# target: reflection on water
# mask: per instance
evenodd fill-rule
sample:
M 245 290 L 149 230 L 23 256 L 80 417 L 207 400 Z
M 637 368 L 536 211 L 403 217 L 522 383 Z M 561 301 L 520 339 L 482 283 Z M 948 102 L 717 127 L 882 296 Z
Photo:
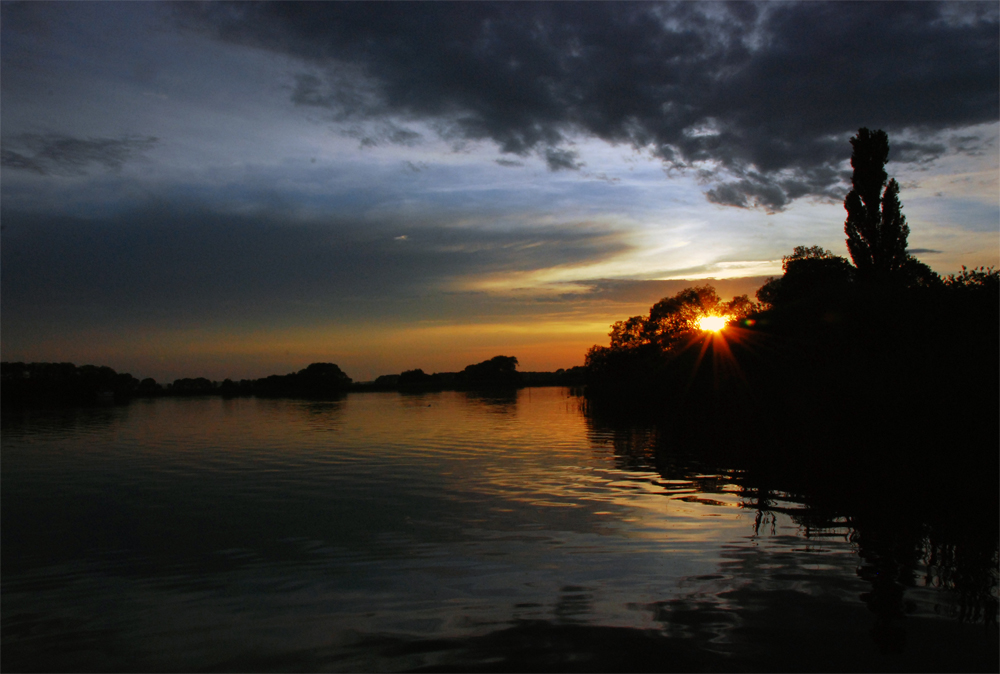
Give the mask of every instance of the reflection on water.
M 586 415 L 566 389 L 527 389 L 502 395 L 447 392 L 353 394 L 339 401 L 172 399 L 137 401 L 127 407 L 23 413 L 3 419 L 2 525 L 2 658 L 6 670 L 614 670 L 997 670 L 997 529 L 914 515 L 909 504 L 852 507 L 804 493 L 741 465 L 713 462 L 694 448 L 671 448 L 654 428 L 608 424 Z

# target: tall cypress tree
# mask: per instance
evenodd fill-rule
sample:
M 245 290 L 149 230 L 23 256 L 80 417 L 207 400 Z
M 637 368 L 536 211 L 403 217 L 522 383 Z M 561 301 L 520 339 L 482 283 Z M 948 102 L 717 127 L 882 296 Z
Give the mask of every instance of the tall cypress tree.
M 886 133 L 880 130 L 871 131 L 862 127 L 851 141 L 853 149 L 851 160 L 853 188 L 843 202 L 848 213 L 845 225 L 848 249 L 860 276 L 870 278 L 883 278 L 901 269 L 907 258 L 906 248 L 909 231 L 899 200 L 899 186 L 895 179 L 888 181 L 884 166 L 888 159 L 889 145 Z

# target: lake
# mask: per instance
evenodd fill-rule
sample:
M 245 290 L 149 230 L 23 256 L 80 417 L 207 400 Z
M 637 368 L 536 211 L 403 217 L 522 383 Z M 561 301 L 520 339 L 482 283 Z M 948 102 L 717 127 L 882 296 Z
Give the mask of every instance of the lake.
M 2 440 L 2 660 L 4 671 L 559 671 L 998 670 L 996 531 L 990 523 L 974 544 L 950 543 L 920 523 L 886 524 L 757 484 L 745 470 L 706 461 L 695 448 L 670 449 L 654 426 L 604 424 L 567 388 L 530 388 L 508 393 L 354 393 L 335 401 L 239 398 L 160 398 L 101 408 L 5 413 Z

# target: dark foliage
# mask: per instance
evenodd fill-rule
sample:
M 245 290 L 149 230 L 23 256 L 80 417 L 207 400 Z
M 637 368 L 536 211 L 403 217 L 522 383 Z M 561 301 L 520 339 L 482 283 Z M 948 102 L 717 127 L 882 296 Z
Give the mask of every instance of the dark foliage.
M 41 363 L 5 362 L 0 365 L 2 403 L 3 407 L 96 404 L 127 400 L 141 390 L 142 385 L 139 380 L 126 373 L 117 373 L 112 368 L 87 365 L 77 367 L 71 363 Z
M 658 466 L 681 451 L 692 455 L 700 473 L 713 473 L 713 463 L 735 472 L 754 498 L 758 525 L 771 521 L 789 495 L 809 501 L 810 509 L 785 513 L 806 527 L 818 526 L 803 513 L 826 512 L 849 523 L 862 560 L 858 574 L 873 586 L 861 597 L 878 619 L 871 635 L 881 649 L 896 650 L 905 634 L 898 622 L 906 613 L 904 588 L 924 582 L 955 590 L 957 619 L 990 624 L 997 622 L 996 579 L 998 552 L 1000 447 L 1000 275 L 992 268 L 967 269 L 942 279 L 913 259 L 896 275 L 903 283 L 854 282 L 837 258 L 820 249 L 799 249 L 785 264 L 786 274 L 760 295 L 771 306 L 717 335 L 691 333 L 667 351 L 650 344 L 629 348 L 595 347 L 591 352 L 591 375 L 586 393 L 589 417 L 622 430 L 628 440 L 636 425 L 657 428 L 656 448 L 645 454 Z M 926 578 L 917 578 L 914 569 L 926 568 Z
M 584 366 L 550 372 L 518 373 L 516 357 L 497 356 L 489 360 L 466 367 L 462 372 L 443 372 L 428 374 L 421 369 L 407 370 L 400 374 L 382 375 L 373 382 L 355 383 L 336 364 L 315 362 L 299 372 L 250 380 L 214 382 L 204 377 L 178 379 L 164 387 L 150 377 L 140 381 L 127 374 L 117 374 L 109 367 L 82 366 L 78 368 L 71 363 L 3 363 L 3 407 L 70 406 L 126 401 L 133 397 L 188 396 L 219 395 L 228 398 L 247 396 L 313 398 L 336 398 L 349 391 L 429 391 L 516 388 L 523 386 L 584 386 L 587 371 Z
M 567 369 L 559 369 L 553 372 L 522 372 L 520 373 L 523 384 L 527 386 L 557 386 L 580 387 L 586 384 L 587 367 L 583 366 L 577 366 Z
M 257 396 L 280 397 L 305 397 L 314 398 L 337 397 L 349 391 L 352 380 L 334 363 L 313 363 L 303 370 L 283 376 L 275 375 L 253 381 L 250 387 L 250 392 Z
M 787 464 L 844 478 L 838 488 L 851 491 L 877 488 L 878 477 L 923 479 L 945 471 L 961 482 L 963 475 L 985 471 L 995 483 L 1000 435 L 1000 286 L 994 270 L 972 270 L 927 287 L 849 285 L 839 294 L 821 293 L 756 314 L 740 326 L 730 326 L 720 335 L 694 335 L 667 352 L 649 345 L 636 349 L 594 348 L 587 396 L 594 410 L 645 410 L 648 417 L 663 422 L 676 442 L 716 446 L 719 451 L 772 467 Z
M 792 255 L 783 257 L 783 277 L 769 279 L 756 293 L 758 300 L 765 305 L 775 307 L 813 299 L 818 295 L 844 292 L 849 284 L 854 281 L 855 270 L 847 260 L 817 246 L 809 247 L 800 246 L 795 248 Z
M 927 265 L 911 255 L 907 255 L 904 263 L 899 273 L 896 275 L 901 285 L 908 287 L 934 287 L 940 285 L 942 281 L 941 277 Z
M 683 290 L 671 297 L 662 299 L 651 307 L 648 316 L 635 316 L 612 325 L 609 347 L 593 346 L 586 355 L 587 381 L 591 396 L 602 398 L 630 401 L 629 405 L 645 403 L 669 395 L 669 389 L 677 384 L 666 374 L 675 359 L 685 357 L 701 336 L 696 322 L 704 315 L 728 316 L 731 323 L 737 324 L 761 308 L 744 295 L 722 303 L 713 287 L 707 285 Z
M 789 449 L 808 444 L 812 467 L 830 471 L 864 464 L 876 475 L 891 467 L 906 471 L 933 461 L 946 448 L 956 448 L 948 467 L 973 470 L 996 465 L 1000 422 L 1000 283 L 993 268 L 969 269 L 943 279 L 905 251 L 908 229 L 898 207 L 898 186 L 892 181 L 885 187 L 888 142 L 884 132 L 861 129 L 853 140 L 854 189 L 846 200 L 848 245 L 857 266 L 819 247 L 799 247 L 783 260 L 784 275 L 765 284 L 757 294 L 762 303 L 719 335 L 694 331 L 692 315 L 711 311 L 710 294 L 696 287 L 656 304 L 647 318 L 637 316 L 612 326 L 610 347 L 593 347 L 588 355 L 589 376 L 588 397 L 597 407 L 643 409 L 668 421 L 672 433 L 686 442 L 701 442 L 705 429 L 713 429 L 708 441 L 763 461 L 801 461 L 801 457 L 788 455 Z M 650 327 L 654 323 L 668 326 L 666 340 Z
M 118 374 L 110 368 L 88 365 L 77 367 L 70 363 L 4 363 L 2 365 L 2 399 L 4 407 L 22 407 L 84 405 L 114 402 L 125 402 L 133 397 L 220 395 L 227 397 L 255 395 L 270 397 L 282 396 L 315 398 L 336 397 L 348 391 L 353 381 L 333 363 L 315 363 L 298 372 L 282 376 L 275 375 L 255 380 L 242 380 L 238 383 L 228 379 L 219 384 L 203 377 L 178 379 L 164 387 L 150 377 L 140 381 L 128 374 Z
M 202 395 L 214 393 L 215 387 L 213 382 L 202 376 L 197 378 L 184 378 L 175 380 L 170 388 L 171 393 L 175 395 Z
M 409 386 L 426 386 L 431 384 L 434 380 L 432 376 L 427 374 L 421 369 L 417 369 L 404 371 L 399 375 L 397 383 L 400 387 Z
M 429 374 L 418 368 L 413 370 L 407 370 L 398 375 L 384 375 L 378 378 L 373 386 L 356 386 L 354 390 L 365 390 L 372 389 L 395 390 L 415 392 L 420 391 L 437 391 L 455 389 L 458 378 L 458 373 L 437 373 Z
M 458 375 L 457 380 L 460 386 L 471 388 L 488 387 L 516 387 L 521 385 L 521 378 L 517 370 L 518 361 L 516 357 L 506 356 L 496 356 L 488 360 L 468 366 Z
M 227 377 L 219 387 L 219 392 L 223 397 L 230 398 L 235 397 L 240 395 L 240 386 Z
M 928 286 L 902 287 L 843 284 L 836 293 L 823 284 L 787 303 L 780 302 L 717 335 L 688 332 L 669 350 L 647 343 L 592 348 L 588 356 L 589 376 L 588 397 L 599 404 L 619 402 L 629 407 L 646 406 L 672 418 L 676 429 L 688 427 L 694 436 L 708 425 L 738 444 L 766 446 L 767 440 L 807 438 L 810 444 L 840 445 L 840 452 L 877 445 L 894 454 L 910 441 L 926 446 L 932 436 L 949 445 L 964 436 L 976 446 L 988 441 L 997 446 L 1000 332 L 1000 294 L 995 270 L 972 270 Z
M 153 396 L 162 392 L 162 387 L 152 378 L 145 378 L 140 382 L 135 395 L 146 396 Z
M 943 280 L 943 284 L 954 290 L 960 290 L 968 295 L 979 295 L 985 300 L 1000 292 L 1000 274 L 994 268 L 980 267 L 969 270 L 963 264 L 961 273 L 950 275 Z
M 376 378 L 376 380 L 372 383 L 371 388 L 382 390 L 392 390 L 398 387 L 400 375 L 396 374 L 391 374 L 389 375 L 382 375 Z
M 907 259 L 906 249 L 909 230 L 899 199 L 899 186 L 895 179 L 888 181 L 884 166 L 888 160 L 889 148 L 887 135 L 882 130 L 871 131 L 862 127 L 851 141 L 853 148 L 851 160 L 853 187 L 845 199 L 844 204 L 848 214 L 845 224 L 847 247 L 861 278 L 884 279 L 903 268 Z

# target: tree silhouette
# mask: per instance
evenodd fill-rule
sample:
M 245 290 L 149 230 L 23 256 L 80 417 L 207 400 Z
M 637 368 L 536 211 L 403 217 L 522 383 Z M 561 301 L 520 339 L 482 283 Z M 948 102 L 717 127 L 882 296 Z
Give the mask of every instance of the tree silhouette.
M 335 363 L 312 363 L 306 368 L 291 376 L 293 386 L 305 394 L 322 396 L 346 391 L 352 381 Z
M 810 299 L 826 291 L 843 290 L 852 280 L 855 270 L 846 259 L 818 246 L 796 246 L 791 256 L 783 256 L 782 263 L 784 275 L 778 278 L 770 278 L 756 293 L 758 300 L 771 307 L 775 307 Z
M 738 296 L 727 302 L 721 300 L 713 286 L 706 285 L 687 288 L 670 297 L 663 298 L 651 307 L 648 316 L 635 316 L 613 323 L 610 334 L 610 350 L 624 350 L 654 346 L 661 350 L 668 350 L 683 342 L 692 333 L 698 330 L 698 320 L 707 315 L 727 316 L 731 320 L 740 320 L 762 308 L 745 295 Z
M 644 316 L 634 316 L 622 321 L 618 321 L 613 324 L 609 335 L 611 339 L 611 348 L 619 349 L 623 349 L 648 343 L 647 329 L 648 325 L 648 319 Z
M 723 304 L 713 286 L 707 285 L 683 289 L 672 297 L 662 299 L 651 307 L 647 324 L 650 339 L 664 349 L 668 349 L 680 342 L 685 335 L 695 330 L 698 319 L 704 315 L 717 312 Z
M 427 374 L 422 369 L 418 368 L 417 369 L 404 371 L 399 376 L 397 382 L 399 386 L 420 385 L 426 385 L 433 381 L 432 376 Z
M 713 286 L 706 285 L 686 288 L 672 296 L 663 298 L 651 307 L 648 315 L 639 315 L 615 323 L 611 326 L 609 347 L 595 345 L 588 350 L 585 360 L 587 383 L 591 391 L 608 398 L 620 393 L 628 399 L 646 396 L 652 399 L 664 393 L 664 387 L 671 386 L 672 380 L 662 374 L 670 363 L 704 335 L 698 326 L 699 319 L 707 315 L 724 316 L 731 322 L 738 322 L 762 309 L 746 295 L 738 296 L 729 301 L 722 301 Z
M 460 380 L 467 386 L 516 386 L 521 384 L 521 376 L 516 370 L 518 363 L 517 357 L 503 356 L 496 356 L 491 359 L 477 364 L 467 366 L 459 375 Z
M 870 131 L 862 127 L 851 141 L 853 149 L 851 163 L 853 170 L 852 180 L 853 188 L 845 199 L 844 204 L 848 214 L 845 223 L 847 246 L 860 277 L 865 278 L 882 278 L 904 267 L 907 259 L 906 249 L 909 230 L 899 202 L 899 186 L 895 179 L 888 181 L 884 166 L 888 159 L 889 147 L 887 135 L 881 130 Z

